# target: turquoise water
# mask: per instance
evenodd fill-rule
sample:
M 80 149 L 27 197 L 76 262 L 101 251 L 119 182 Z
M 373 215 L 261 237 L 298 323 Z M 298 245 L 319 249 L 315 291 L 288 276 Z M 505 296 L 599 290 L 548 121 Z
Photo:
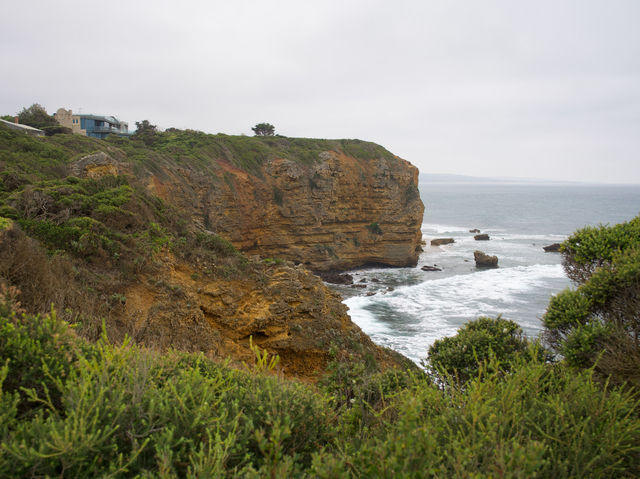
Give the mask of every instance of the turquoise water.
M 366 280 L 366 289 L 336 287 L 344 296 L 352 318 L 377 343 L 399 351 L 417 362 L 425 357 L 429 346 L 437 339 L 454 334 L 461 325 L 481 315 L 495 316 L 499 314 L 520 324 L 527 335 L 534 337 L 540 333 L 542 317 L 550 297 L 570 285 L 562 268 L 560 255 L 543 251 L 542 246 L 562 241 L 576 229 L 585 225 L 612 224 L 628 220 L 640 213 L 640 186 L 566 186 L 494 184 L 461 184 L 425 183 L 420 185 L 421 196 L 426 208 L 422 227 L 423 237 L 427 243 L 416 268 L 384 269 L 380 268 L 352 271 L 355 281 Z M 473 252 L 477 249 L 499 257 L 499 269 L 477 270 L 473 258 Z M 454 244 L 437 247 L 428 246 L 431 238 L 454 237 Z M 475 241 L 469 230 L 476 228 L 490 235 L 490 241 Z M 443 270 L 438 272 L 424 272 L 419 267 L 436 264 Z

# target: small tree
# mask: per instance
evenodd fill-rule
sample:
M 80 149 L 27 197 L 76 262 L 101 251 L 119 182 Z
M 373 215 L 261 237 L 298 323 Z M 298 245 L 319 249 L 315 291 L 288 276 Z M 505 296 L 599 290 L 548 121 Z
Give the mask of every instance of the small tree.
M 136 131 L 132 138 L 134 138 L 142 140 L 148 146 L 153 144 L 156 136 L 158 132 L 157 126 L 152 124 L 148 120 L 144 120 L 140 122 L 135 122 L 136 126 Z
M 253 133 L 254 131 L 255 136 L 274 136 L 275 132 L 275 127 L 272 125 L 268 123 L 260 123 L 253 127 L 252 126 Z
M 26 125 L 41 129 L 41 128 L 59 125 L 55 118 L 47 113 L 44 107 L 39 104 L 35 103 L 28 108 L 24 108 L 18 115 L 18 119 L 20 123 Z

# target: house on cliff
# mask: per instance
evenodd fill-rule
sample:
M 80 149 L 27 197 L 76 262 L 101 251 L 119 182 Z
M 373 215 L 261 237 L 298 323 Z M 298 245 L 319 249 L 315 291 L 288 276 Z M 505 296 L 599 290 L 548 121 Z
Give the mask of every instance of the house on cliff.
M 124 122 L 113 116 L 108 116 L 88 114 L 73 114 L 71 110 L 66 110 L 60 107 L 53 116 L 61 125 L 70 128 L 73 133 L 103 139 L 112 134 L 120 136 L 128 136 L 132 134 L 128 131 L 128 123 Z

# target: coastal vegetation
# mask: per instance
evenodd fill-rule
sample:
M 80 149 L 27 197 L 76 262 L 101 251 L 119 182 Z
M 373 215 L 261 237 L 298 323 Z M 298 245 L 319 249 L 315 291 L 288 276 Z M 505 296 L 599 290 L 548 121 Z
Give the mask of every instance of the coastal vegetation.
M 42 317 L 25 314 L 15 299 L 16 291 L 5 288 L 0 309 L 0 471 L 0 477 L 527 477 L 634 477 L 640 474 L 640 423 L 637 398 L 631 390 L 595 382 L 593 370 L 576 370 L 563 363 L 551 364 L 534 356 L 515 358 L 506 369 L 496 357 L 478 363 L 478 374 L 463 383 L 446 385 L 418 371 L 377 372 L 371 365 L 336 360 L 316 388 L 277 375 L 277 362 L 256 347 L 256 360 L 241 371 L 198 355 L 170 351 L 163 354 L 129 343 L 111 344 L 104 335 L 94 344 L 81 338 L 53 312 Z
M 170 129 L 162 133 L 150 124 L 137 137 L 102 140 L 64 134 L 35 139 L 0 126 L 0 471 L 0 477 L 538 477 L 638 477 L 640 473 L 640 418 L 638 414 L 638 314 L 640 217 L 618 226 L 579 229 L 563 246 L 565 268 L 578 287 L 553 297 L 544 319 L 546 332 L 542 343 L 525 338 L 516 323 L 499 318 L 481 318 L 464 326 L 456 336 L 436 342 L 425 356 L 424 371 L 400 359 L 384 366 L 368 345 L 326 299 L 329 295 L 281 258 L 249 259 L 221 236 L 196 223 L 169 194 L 153 194 L 155 184 L 180 168 L 198 175 L 220 169 L 259 175 L 264 161 L 280 158 L 311 165 L 327 149 L 365 160 L 399 161 L 381 146 L 356 140 L 326 140 L 216 135 Z M 254 336 L 242 337 L 253 355 L 241 363 L 178 350 L 184 343 L 161 343 L 156 335 L 144 347 L 122 327 L 125 308 L 131 304 L 134 286 L 158 293 L 150 299 L 153 308 L 167 308 L 149 328 L 158 334 L 182 327 L 170 308 L 214 309 L 213 298 L 225 306 L 239 298 L 229 284 L 253 284 L 246 307 L 252 308 L 266 290 L 279 299 L 291 285 L 280 280 L 292 271 L 299 273 L 290 281 L 313 293 L 315 303 L 303 311 L 314 321 L 296 321 L 286 333 L 302 335 L 315 355 L 325 346 L 330 359 L 319 376 L 285 377 L 282 358 L 258 346 L 266 337 L 264 324 Z M 290 200 L 284 190 L 269 189 L 267 195 L 282 207 Z M 204 336 L 191 316 L 184 330 L 192 334 L 186 343 Z M 103 173 L 93 176 L 81 170 L 88 155 Z M 367 221 L 362 228 L 373 236 L 383 236 L 380 223 Z M 290 312 L 294 302 L 271 302 L 259 315 L 274 307 Z M 216 287 L 190 295 L 185 290 L 191 281 L 196 292 L 208 281 Z M 229 329 L 247 327 L 234 315 L 223 326 Z M 204 306 L 190 304 L 200 293 L 208 299 Z M 329 242 L 322 247 L 327 256 L 335 255 Z M 402 188 L 407 197 L 417 194 L 413 188 Z M 300 359 L 304 367 L 312 361 L 311 356 Z M 219 174 L 221 184 L 234 179 Z

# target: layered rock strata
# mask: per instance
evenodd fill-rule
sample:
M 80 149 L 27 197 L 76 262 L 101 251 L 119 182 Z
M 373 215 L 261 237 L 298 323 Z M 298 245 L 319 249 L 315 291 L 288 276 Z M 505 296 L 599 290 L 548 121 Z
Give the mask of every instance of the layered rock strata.
M 220 234 L 245 253 L 284 259 L 303 264 L 314 271 L 343 270 L 369 264 L 396 266 L 415 266 L 421 249 L 421 225 L 424 208 L 417 189 L 418 170 L 408 162 L 399 158 L 359 159 L 339 151 L 323 151 L 311 164 L 278 157 L 265 162 L 256 174 L 248 173 L 223 160 L 218 161 L 216 174 L 206 176 L 192 170 L 176 170 L 177 178 L 155 176 L 148 181 L 155 192 L 191 209 L 204 228 Z

